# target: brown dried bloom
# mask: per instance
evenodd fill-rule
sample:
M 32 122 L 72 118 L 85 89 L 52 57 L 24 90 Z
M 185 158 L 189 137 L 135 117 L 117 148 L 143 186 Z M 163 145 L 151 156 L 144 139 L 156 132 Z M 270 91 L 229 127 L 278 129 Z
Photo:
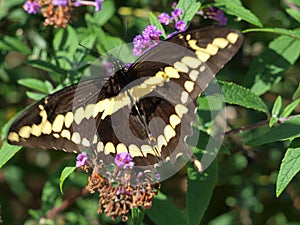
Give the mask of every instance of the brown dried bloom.
M 127 215 L 130 209 L 141 207 L 146 209 L 152 207 L 152 198 L 156 195 L 158 191 L 160 186 L 158 184 L 158 188 L 155 188 L 153 184 L 149 181 L 145 181 L 141 184 L 131 185 L 130 182 L 130 174 L 125 172 L 121 172 L 116 169 L 115 174 L 117 176 L 115 180 L 119 180 L 119 182 L 110 182 L 105 178 L 94 172 L 90 176 L 88 182 L 87 189 L 92 193 L 98 190 L 100 198 L 99 201 L 98 212 L 100 213 L 104 212 L 107 216 L 111 216 L 113 220 L 120 216 L 124 222 L 128 219 Z M 126 180 L 128 182 L 120 182 L 122 180 Z

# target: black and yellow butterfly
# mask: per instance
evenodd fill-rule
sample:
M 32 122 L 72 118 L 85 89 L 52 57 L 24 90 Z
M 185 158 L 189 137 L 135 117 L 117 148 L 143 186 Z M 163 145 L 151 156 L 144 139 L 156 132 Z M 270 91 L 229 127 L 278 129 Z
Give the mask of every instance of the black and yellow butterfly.
M 243 38 L 241 34 L 235 30 L 223 27 L 206 27 L 180 33 L 160 43 L 135 61 L 128 69 L 122 68 L 115 72 L 114 75 L 105 80 L 97 78 L 91 79 L 63 89 L 46 97 L 32 106 L 18 117 L 12 125 L 8 134 L 8 142 L 11 144 L 37 148 L 60 149 L 69 152 L 80 152 L 88 148 L 100 159 L 105 156 L 113 156 L 121 152 L 129 152 L 137 166 L 154 165 L 164 159 L 173 159 L 182 154 L 187 154 L 183 149 L 183 143 L 191 131 L 191 116 L 195 114 L 197 98 L 205 89 L 215 75 L 236 53 L 242 44 Z

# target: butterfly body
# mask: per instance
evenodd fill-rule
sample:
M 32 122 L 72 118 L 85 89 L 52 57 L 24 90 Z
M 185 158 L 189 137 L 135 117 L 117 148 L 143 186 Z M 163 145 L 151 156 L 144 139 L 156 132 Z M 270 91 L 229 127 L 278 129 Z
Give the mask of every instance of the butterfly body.
M 98 159 L 107 156 L 113 156 L 121 152 L 129 152 L 137 166 L 153 165 L 164 159 L 176 159 L 178 155 L 187 154 L 183 149 L 185 139 L 191 132 L 191 119 L 195 114 L 197 98 L 205 89 L 213 77 L 237 51 L 241 45 L 243 38 L 239 33 L 231 29 L 219 27 L 207 27 L 184 32 L 162 42 L 143 55 L 127 69 L 123 68 L 115 72 L 113 76 L 105 80 L 97 78 L 87 80 L 63 89 L 43 99 L 32 106 L 17 118 L 9 130 L 8 139 L 9 143 L 28 147 L 61 149 L 68 152 L 81 152 L 89 148 Z

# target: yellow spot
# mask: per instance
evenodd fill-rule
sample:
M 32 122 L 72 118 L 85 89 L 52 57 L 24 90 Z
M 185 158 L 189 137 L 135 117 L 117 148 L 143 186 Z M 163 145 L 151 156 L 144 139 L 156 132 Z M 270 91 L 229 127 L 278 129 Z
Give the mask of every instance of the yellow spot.
M 8 140 L 12 141 L 13 142 L 19 142 L 19 135 L 15 132 L 10 132 L 8 136 Z
M 176 62 L 175 64 L 174 62 L 174 67 L 178 72 L 182 72 L 187 73 L 189 70 L 187 66 L 181 62 Z
M 32 130 L 30 126 L 23 126 L 19 131 L 19 135 L 20 137 L 25 138 L 25 139 L 30 137 L 31 131 Z
M 101 142 L 98 142 L 97 147 L 97 152 L 102 152 L 104 148 L 103 142 L 99 141 Z
M 81 142 L 81 138 L 79 133 L 78 132 L 74 132 L 72 135 L 71 141 L 72 141 L 76 144 L 80 144 Z
M 104 149 L 104 154 L 107 155 L 111 153 L 115 153 L 115 148 L 112 142 L 107 142 Z
M 129 152 L 134 159 L 134 157 L 143 156 L 143 154 L 142 154 L 140 149 L 138 148 L 139 147 L 133 144 L 131 144 L 128 146 Z
M 201 66 L 199 70 L 201 71 L 199 72 L 205 72 L 203 71 L 207 68 L 204 66 L 205 65 Z
M 196 70 L 192 70 L 189 74 L 189 78 L 193 81 L 195 82 L 197 80 L 199 73 L 200 72 Z
M 60 135 L 57 133 L 53 133 L 53 136 L 58 139 L 59 137 L 60 139 Z
M 98 140 L 98 136 L 99 135 L 95 134 L 93 140 L 93 142 L 91 143 L 96 144 Z
M 194 82 L 190 81 L 185 81 L 184 85 L 184 89 L 185 88 L 188 93 L 189 91 L 189 93 L 193 91 L 194 87 Z
M 74 121 L 77 123 L 75 124 L 80 124 L 81 122 L 84 118 L 84 111 L 83 107 L 81 107 L 77 109 L 76 110 L 74 114 Z
M 187 33 L 186 38 L 187 41 L 190 40 L 191 36 L 192 35 L 188 34 Z
M 107 105 L 106 105 L 104 110 L 101 116 L 102 121 L 106 116 L 111 115 L 112 115 L 114 108 L 115 107 L 119 107 L 122 105 L 115 104 L 115 98 L 111 98 L 107 103 Z M 121 101 L 120 103 L 122 103 Z
M 165 125 L 164 131 L 164 135 L 166 139 L 167 142 L 170 142 L 168 141 L 176 135 L 176 134 L 175 130 L 170 126 L 172 125 L 167 125 L 166 127 Z
M 236 33 L 229 33 L 226 38 L 227 38 L 227 39 L 231 44 L 235 44 L 238 39 L 239 35 Z
M 103 112 L 109 101 L 109 99 L 105 99 L 100 101 L 95 105 L 94 110 L 93 116 L 94 118 L 101 112 Z
M 52 130 L 55 132 L 61 132 L 64 122 L 64 116 L 60 114 L 58 115 L 57 115 L 53 122 L 52 126 Z
M 226 39 L 222 38 L 216 38 L 214 39 L 212 44 L 218 47 L 219 48 L 223 49 L 224 48 L 228 45 L 228 41 Z
M 206 53 L 210 55 L 214 55 L 217 54 L 217 53 L 219 49 L 216 45 L 210 44 L 207 45 L 206 48 L 202 48 L 200 47 L 196 44 L 197 40 L 192 40 L 188 41 L 189 46 L 194 50 L 196 51 L 200 51 Z
M 50 122 L 48 121 L 47 121 L 43 124 L 42 133 L 45 134 L 51 134 L 52 130 L 52 126 Z
M 69 140 L 71 139 L 71 134 L 69 130 L 64 129 L 63 131 L 62 129 L 61 136 L 62 137 L 63 137 Z
M 186 104 L 188 100 L 188 96 L 189 96 L 187 92 L 185 91 L 184 90 L 181 94 L 181 98 L 179 99 L 181 99 L 181 103 Z
M 124 145 L 126 144 L 120 143 L 119 143 L 116 148 L 117 149 L 117 153 L 126 152 L 128 152 L 128 150 L 126 146 Z
M 88 119 L 93 115 L 95 106 L 94 104 L 90 104 L 85 107 L 85 111 L 84 114 L 86 119 Z
M 188 56 L 186 56 L 182 58 L 181 61 L 189 67 L 194 69 L 200 66 L 201 62 L 202 61 L 200 61 L 196 58 Z
M 149 86 L 158 85 L 162 85 L 164 83 L 164 79 L 160 77 L 151 77 L 147 79 L 144 81 L 144 85 L 145 84 Z
M 176 79 L 180 78 L 180 76 L 177 70 L 173 67 L 166 67 L 164 70 L 167 75 L 171 78 L 176 78 Z
M 161 146 L 167 146 L 167 142 L 164 136 L 165 135 L 161 135 L 159 136 L 158 136 L 157 140 L 157 144 L 160 149 L 163 147 Z
M 41 135 L 42 131 L 42 123 L 39 125 L 34 124 L 31 126 L 32 132 L 31 130 L 31 134 L 37 137 Z
M 82 145 L 86 147 L 89 147 L 90 145 L 90 141 L 88 139 L 84 138 L 82 140 Z
M 175 110 L 176 114 L 180 117 L 178 118 L 182 118 L 183 114 L 184 114 L 188 112 L 188 108 L 181 104 L 178 104 L 175 106 Z
M 71 112 L 67 112 L 64 119 L 65 126 L 66 128 L 70 128 L 71 125 L 73 121 L 74 117 L 73 113 Z
M 180 125 L 181 120 L 177 115 L 173 114 L 172 114 L 169 119 L 170 124 L 175 130 L 175 128 L 179 123 Z
M 199 60 L 201 60 L 203 62 L 207 62 L 210 57 L 210 55 L 201 51 L 196 51 L 196 54 Z
M 149 153 L 149 154 L 153 154 L 154 155 L 155 154 L 152 147 L 149 145 L 143 145 L 141 146 L 141 150 L 145 156 L 146 155 Z

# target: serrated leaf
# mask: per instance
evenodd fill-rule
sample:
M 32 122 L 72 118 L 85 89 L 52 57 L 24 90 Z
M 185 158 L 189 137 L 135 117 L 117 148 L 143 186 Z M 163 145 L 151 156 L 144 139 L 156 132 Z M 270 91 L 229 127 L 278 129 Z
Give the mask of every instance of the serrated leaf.
M 248 22 L 259 27 L 263 27 L 262 23 L 260 21 L 251 11 L 247 9 L 238 2 L 236 1 L 220 0 L 216 0 L 214 5 L 223 9 L 227 14 L 232 15 L 238 17 L 243 20 Z
M 279 197 L 282 192 L 290 182 L 295 175 L 299 172 L 300 168 L 300 140 L 296 139 L 291 143 L 289 148 L 287 150 L 281 164 L 276 184 L 276 196 Z
M 294 101 L 285 107 L 281 115 L 279 116 L 282 118 L 288 117 L 299 104 L 300 103 L 300 99 L 298 99 Z
M 157 29 L 162 31 L 164 33 L 162 34 L 165 39 L 167 36 L 163 27 L 161 23 L 159 22 L 157 17 L 151 12 L 150 11 L 149 16 L 150 24 L 154 25 Z
M 275 84 L 280 81 L 282 76 L 286 69 L 295 63 L 299 56 L 300 52 L 300 41 L 293 38 L 289 36 L 280 36 L 272 41 L 269 45 L 268 48 L 257 57 L 251 65 L 250 69 L 245 79 L 245 83 L 252 83 L 251 91 L 257 95 L 261 95 L 267 91 Z M 300 32 L 300 29 L 296 29 L 295 31 L 299 36 Z
M 265 134 L 254 135 L 246 144 L 252 146 L 257 146 L 272 142 L 285 140 L 293 138 L 300 136 L 300 116 L 298 116 L 291 119 L 285 121 L 277 126 L 269 128 L 266 132 Z
M 287 10 L 286 8 L 286 12 L 293 18 L 298 22 L 300 23 L 300 16 L 299 11 L 297 11 L 293 9 L 288 8 Z
M 64 75 L 68 72 L 64 70 L 55 65 L 52 64 L 46 61 L 40 60 L 30 60 L 26 62 L 28 64 L 36 68 L 41 69 L 47 71 L 51 73 L 57 73 L 63 75 Z
M 23 147 L 19 146 L 16 146 L 8 144 L 7 141 L 4 141 L 0 149 L 0 168 L 2 168 L 16 153 Z
M 248 108 L 260 111 L 265 113 L 268 114 L 268 109 L 267 107 L 260 97 L 251 92 L 250 90 L 246 88 L 230 82 L 219 81 L 224 97 L 226 103 L 239 105 Z
M 153 199 L 153 207 L 146 211 L 146 213 L 151 220 L 156 224 L 171 225 L 187 225 L 187 222 L 185 218 L 183 213 L 167 198 L 167 196 L 160 192 L 159 192 L 157 196 Z
M 69 166 L 67 167 L 65 167 L 62 172 L 60 177 L 60 181 L 59 184 L 61 193 L 63 193 L 63 184 L 66 179 L 76 170 L 76 166 L 71 167 Z
M 195 15 L 198 12 L 201 5 L 202 1 L 190 0 L 180 0 L 177 5 L 176 8 L 181 8 L 183 10 L 183 14 L 181 18 L 181 20 L 186 21 L 184 22 L 189 23 Z
M 35 90 L 37 90 L 44 93 L 48 94 L 48 89 L 44 81 L 39 80 L 34 78 L 22 78 L 24 79 L 20 79 L 17 81 L 18 83 L 19 84 L 26 87 L 31 88 Z
M 187 173 L 188 173 L 188 185 L 186 201 L 187 207 L 187 219 L 189 225 L 196 225 L 200 224 L 202 218 L 210 202 L 211 197 L 217 180 L 217 173 L 218 175 L 217 165 L 216 161 L 212 161 L 214 162 L 201 174 L 194 169 L 193 166 L 189 165 Z

